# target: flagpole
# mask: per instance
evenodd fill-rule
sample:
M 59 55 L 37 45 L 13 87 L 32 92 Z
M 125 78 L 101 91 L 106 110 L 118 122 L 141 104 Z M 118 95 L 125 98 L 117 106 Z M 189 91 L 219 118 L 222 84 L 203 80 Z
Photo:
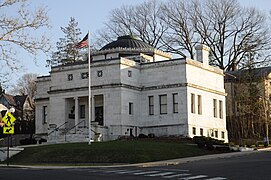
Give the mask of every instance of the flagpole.
M 92 113 L 91 108 L 92 110 L 92 99 L 93 101 L 91 94 L 91 76 L 92 78 L 91 73 L 91 67 L 90 52 L 89 36 L 89 30 L 88 32 L 88 77 L 89 81 L 88 86 L 89 102 L 88 115 L 89 113 L 89 142 L 88 144 L 90 145 L 92 140 L 91 139 L 91 125 Z

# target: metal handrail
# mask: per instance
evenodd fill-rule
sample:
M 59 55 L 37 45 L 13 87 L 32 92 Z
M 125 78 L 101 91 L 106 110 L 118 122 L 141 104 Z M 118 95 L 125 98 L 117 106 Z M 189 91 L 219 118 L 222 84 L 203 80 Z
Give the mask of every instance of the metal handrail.
M 85 122 L 85 120 L 83 120 L 79 122 L 71 128 L 65 131 L 64 134 L 64 138 L 66 142 L 66 136 L 68 132 L 75 128 L 75 134 L 76 132 L 76 127 L 83 122 L 84 122 L 84 127 L 86 127 Z
M 71 128 L 66 131 L 65 132 L 65 137 L 67 133 L 78 126 L 80 124 L 83 122 L 84 122 L 84 127 L 86 127 L 85 120 L 83 120 L 81 121 L 75 125 Z M 96 134 L 100 134 L 98 133 L 92 129 L 89 129 Z M 76 130 L 75 131 L 76 133 Z
M 49 135 L 58 130 L 59 130 L 59 128 L 63 126 L 69 122 L 67 121 L 65 122 L 59 126 L 57 127 L 49 133 L 47 134 Z
M 76 127 L 83 122 L 84 122 L 84 127 L 86 127 L 85 122 L 85 120 L 83 120 L 79 122 L 71 128 L 66 131 L 65 134 L 69 132 L 70 131 L 75 128 L 75 132 L 76 131 Z

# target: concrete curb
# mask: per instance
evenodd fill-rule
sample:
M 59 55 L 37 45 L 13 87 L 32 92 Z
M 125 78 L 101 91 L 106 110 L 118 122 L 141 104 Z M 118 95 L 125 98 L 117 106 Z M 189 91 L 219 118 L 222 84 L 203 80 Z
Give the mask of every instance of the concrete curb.
M 8 167 L 19 168 L 23 168 L 42 169 L 60 169 L 79 168 L 112 168 L 131 167 L 148 167 L 163 166 L 176 165 L 184 163 L 192 162 L 196 161 L 212 159 L 221 158 L 227 158 L 239 156 L 248 155 L 250 154 L 260 152 L 258 151 L 246 151 L 244 152 L 236 152 L 220 154 L 216 154 L 200 156 L 176 159 L 161 161 L 143 163 L 133 164 L 116 165 L 100 166 L 89 166 L 91 165 L 83 166 L 48 166 L 40 165 L 42 166 L 36 165 L 9 165 Z M 7 167 L 5 164 L 0 164 L 0 167 Z M 266 147 L 265 151 L 270 151 L 271 149 L 267 148 Z

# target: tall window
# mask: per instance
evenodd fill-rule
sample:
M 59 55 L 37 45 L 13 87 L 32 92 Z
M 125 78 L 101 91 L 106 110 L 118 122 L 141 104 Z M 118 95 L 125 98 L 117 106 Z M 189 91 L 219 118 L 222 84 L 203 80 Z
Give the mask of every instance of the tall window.
M 215 99 L 213 99 L 213 113 L 214 117 L 217 117 L 217 100 Z
M 198 114 L 202 114 L 202 99 L 201 95 L 198 95 Z
M 178 113 L 178 98 L 177 100 L 178 95 L 179 94 L 175 93 L 173 95 L 173 113 Z
M 191 113 L 195 113 L 195 94 L 192 93 L 191 96 Z
M 219 118 L 222 119 L 223 119 L 223 103 L 220 99 L 219 101 Z
M 133 103 L 131 102 L 129 102 L 129 115 L 133 115 Z
M 167 95 L 161 95 L 159 96 L 160 104 L 160 114 L 167 114 Z
M 154 97 L 152 96 L 147 97 L 150 99 L 148 99 L 149 101 L 149 115 L 154 115 Z
M 85 105 L 80 105 L 80 118 L 82 119 L 86 117 L 85 114 Z
M 43 106 L 43 124 L 47 123 L 47 116 L 48 114 L 47 115 L 48 111 L 47 113 L 48 109 L 47 106 Z

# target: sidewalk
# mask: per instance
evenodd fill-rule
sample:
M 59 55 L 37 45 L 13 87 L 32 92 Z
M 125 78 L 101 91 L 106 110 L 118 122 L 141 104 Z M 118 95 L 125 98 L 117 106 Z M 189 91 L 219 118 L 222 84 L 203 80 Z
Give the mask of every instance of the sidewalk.
M 176 165 L 189 162 L 204 160 L 220 158 L 228 158 L 233 157 L 246 155 L 259 152 L 262 151 L 271 151 L 271 147 L 269 148 L 265 148 L 258 151 L 254 151 L 236 152 L 219 154 L 207 155 L 201 156 L 191 157 L 176 159 L 160 161 L 143 163 L 133 164 L 117 165 L 99 166 L 89 166 L 91 165 L 83 166 L 53 166 L 47 165 L 49 166 L 39 165 L 34 165 L 28 166 L 30 165 L 9 165 L 9 167 L 28 168 L 47 169 L 58 169 L 77 168 L 101 168 L 101 167 L 105 168 L 109 168 L 128 167 L 148 167 L 161 166 Z M 8 167 L 4 164 L 0 164 L 0 167 Z

